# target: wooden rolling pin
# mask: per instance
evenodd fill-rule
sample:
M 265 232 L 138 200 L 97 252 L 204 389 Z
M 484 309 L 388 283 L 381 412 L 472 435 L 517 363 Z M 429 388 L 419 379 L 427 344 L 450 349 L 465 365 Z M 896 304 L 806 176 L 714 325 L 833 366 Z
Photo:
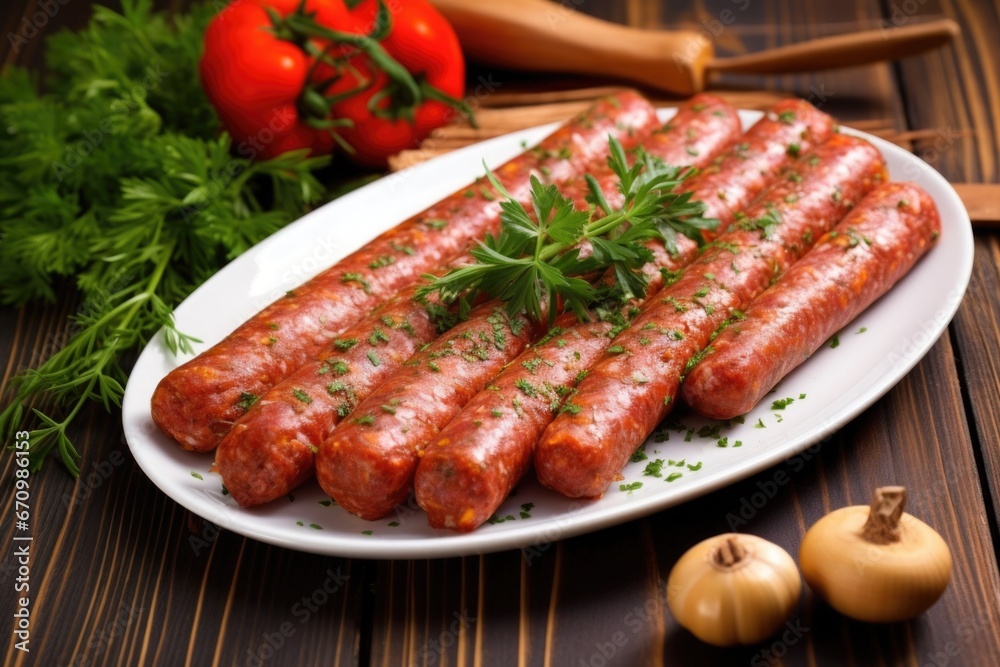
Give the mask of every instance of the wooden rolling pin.
M 481 62 L 512 69 L 602 75 L 636 82 L 658 90 L 687 95 L 703 90 L 713 72 L 735 72 L 765 74 L 801 72 L 855 66 L 910 56 L 948 43 L 961 32 L 957 23 L 948 19 L 822 38 L 751 54 L 715 59 L 711 41 L 696 31 L 639 30 L 599 20 L 545 0 L 505 0 L 498 2 L 479 0 L 431 0 L 454 26 L 466 55 Z

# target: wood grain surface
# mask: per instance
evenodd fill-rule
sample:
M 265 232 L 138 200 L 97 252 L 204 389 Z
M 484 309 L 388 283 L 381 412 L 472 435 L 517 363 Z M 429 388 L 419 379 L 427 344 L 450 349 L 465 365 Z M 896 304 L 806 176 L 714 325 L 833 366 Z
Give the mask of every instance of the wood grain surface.
M 32 478 L 31 654 L 16 651 L 9 638 L 1 653 L 4 665 L 546 665 L 937 665 L 1000 665 L 1000 531 L 1000 235 L 978 231 L 972 280 L 956 318 L 924 359 L 888 394 L 834 436 L 765 472 L 682 506 L 595 533 L 490 555 L 424 561 L 369 561 L 321 557 L 265 545 L 205 523 L 163 495 L 137 468 L 123 440 L 119 416 L 92 407 L 71 434 L 85 455 L 81 478 L 74 482 L 54 461 Z M 797 2 L 790 0 L 576 0 L 565 3 L 596 16 L 640 27 L 686 26 L 707 31 L 721 54 L 744 53 L 823 35 L 947 16 L 961 23 L 964 37 L 952 47 L 901 62 L 816 74 L 764 77 L 724 75 L 715 87 L 741 107 L 759 108 L 787 94 L 804 97 L 853 127 L 882 134 L 913 150 L 954 182 L 998 182 L 1000 115 L 1000 18 L 997 4 L 964 0 Z M 908 510 L 939 530 L 954 552 L 954 578 L 942 600 L 923 616 L 906 623 L 878 626 L 848 621 L 806 593 L 786 632 L 760 645 L 727 651 L 706 646 L 681 629 L 666 609 L 664 579 L 681 553 L 704 537 L 728 530 L 748 499 L 766 487 L 775 493 L 737 528 L 773 540 L 795 554 L 804 531 L 823 514 L 842 505 L 868 502 L 873 486 L 904 483 L 911 492 Z M 617 82 L 524 75 L 473 67 L 468 78 L 473 90 L 482 76 L 499 84 L 482 101 L 484 132 L 455 127 L 439 132 L 424 150 L 434 155 L 547 114 L 554 120 L 577 109 L 594 86 L 615 86 Z M 64 335 L 75 307 L 70 288 L 64 286 L 58 306 L 0 310 L 0 358 L 3 380 L 40 360 Z M 0 561 L 1 627 L 11 638 L 17 564 L 8 545 Z M 40 9 L 37 0 L 4 0 L 0 15 L 4 36 Z M 82 26 L 90 10 L 87 0 L 69 0 L 42 31 Z M 41 36 L 14 54 L 6 45 L 2 62 L 40 66 Z M 4 517 L 13 514 L 12 456 L 5 456 L 0 471 Z M 13 520 L 3 519 L 0 541 L 12 546 Z

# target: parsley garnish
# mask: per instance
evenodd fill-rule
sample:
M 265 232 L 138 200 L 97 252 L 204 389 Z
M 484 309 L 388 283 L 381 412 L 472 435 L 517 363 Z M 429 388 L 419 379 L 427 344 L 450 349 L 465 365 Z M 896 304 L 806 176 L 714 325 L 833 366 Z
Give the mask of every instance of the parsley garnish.
M 377 258 L 368 264 L 370 268 L 374 270 L 388 266 L 394 263 L 395 258 L 389 255 L 384 255 Z
M 643 486 L 642 482 L 637 481 L 627 484 L 619 484 L 619 490 L 630 494 L 634 491 L 637 490 Z
M 598 288 L 624 300 L 645 293 L 646 278 L 635 270 L 651 260 L 651 254 L 644 244 L 649 238 L 662 238 L 668 250 L 675 251 L 678 232 L 700 240 L 700 230 L 717 226 L 717 221 L 704 219 L 705 205 L 690 200 L 691 194 L 673 191 L 688 174 L 641 153 L 636 163 L 631 165 L 622 146 L 612 138 L 608 163 L 618 178 L 624 204 L 618 207 L 610 206 L 595 178 L 586 177 L 595 211 L 601 211 L 600 217 L 587 210 L 579 210 L 555 186 L 546 186 L 532 176 L 531 183 L 533 216 L 519 203 L 514 201 L 490 171 L 486 176 L 504 199 L 501 203 L 501 232 L 472 251 L 476 264 L 454 270 L 421 289 L 421 295 L 439 291 L 446 300 L 460 298 L 469 305 L 480 293 L 503 300 L 511 319 L 523 312 L 539 320 L 546 311 L 550 323 L 558 314 L 557 301 L 561 301 L 582 319 L 589 318 L 589 307 L 598 297 Z M 581 276 L 601 269 L 613 269 L 617 279 L 612 286 L 595 287 Z M 594 254 L 581 260 L 576 246 L 589 240 Z
M 298 388 L 294 388 L 292 392 L 295 398 L 302 402 L 306 404 L 311 404 L 312 400 L 310 396 L 304 391 Z
M 348 339 L 340 339 L 334 341 L 334 345 L 338 350 L 345 351 L 350 349 L 354 346 L 358 344 L 358 340 L 353 338 Z
M 643 475 L 657 477 L 662 477 L 662 469 L 664 465 L 664 459 L 656 459 L 647 464 L 643 472 Z
M 252 393 L 246 392 L 242 392 L 239 400 L 236 404 L 236 407 L 240 408 L 244 412 L 248 411 L 257 401 L 260 397 Z
M 786 398 L 773 401 L 771 408 L 773 410 L 783 410 L 789 405 L 796 400 L 792 397 L 788 397 Z
M 416 252 L 414 248 L 409 246 L 401 245 L 395 242 L 391 242 L 390 247 L 397 252 L 401 252 L 412 257 Z
M 704 357 L 714 352 L 714 349 L 711 345 L 697 352 L 697 353 L 690 358 L 685 367 L 684 373 L 685 375 L 691 371 L 697 364 L 701 362 Z
M 94 401 L 115 412 L 123 397 L 129 359 L 162 328 L 163 342 L 172 354 L 192 354 L 197 339 L 177 329 L 172 309 L 228 261 L 304 213 L 324 192 L 311 172 L 329 161 L 297 151 L 272 160 L 249 160 L 234 151 L 196 77 L 207 19 L 215 12 L 200 5 L 189 14 L 173 16 L 153 11 L 153 2 L 127 2 L 125 13 L 96 7 L 88 26 L 77 32 L 62 31 L 56 39 L 35 43 L 47 64 L 45 78 L 10 65 L 0 75 L 0 173 L 0 305 L 19 307 L 54 301 L 60 309 L 80 303 L 68 332 L 40 363 L 14 377 L 0 409 L 0 440 L 12 443 L 14 430 L 30 430 L 28 456 L 30 469 L 36 472 L 54 451 L 72 475 L 77 476 L 79 455 L 72 443 L 73 423 L 94 414 L 83 408 Z M 239 405 L 238 392 L 224 399 Z M 9 40 L 25 39 L 14 31 Z
M 340 282 L 345 284 L 350 283 L 357 283 L 367 293 L 371 294 L 371 288 L 370 284 L 360 273 L 352 272 L 342 274 Z
M 525 379 L 521 378 L 515 381 L 515 386 L 523 392 L 527 396 L 532 397 L 536 397 L 538 393 L 537 389 Z

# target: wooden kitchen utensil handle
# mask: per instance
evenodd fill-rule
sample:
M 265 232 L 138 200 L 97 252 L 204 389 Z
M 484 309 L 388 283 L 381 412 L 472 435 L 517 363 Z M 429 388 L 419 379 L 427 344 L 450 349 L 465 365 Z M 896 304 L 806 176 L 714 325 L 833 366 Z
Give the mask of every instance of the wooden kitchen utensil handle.
M 952 19 L 941 19 L 928 22 L 826 37 L 739 56 L 713 59 L 707 66 L 710 71 L 774 74 L 813 71 L 870 64 L 875 62 L 899 59 L 944 45 L 960 34 L 960 26 Z
M 710 72 L 786 73 L 852 66 L 905 57 L 947 43 L 959 33 L 958 24 L 948 19 L 828 37 L 742 56 L 712 59 L 712 43 L 695 31 L 639 30 L 599 20 L 546 0 L 431 0 L 455 28 L 465 53 L 475 60 L 502 67 L 534 71 L 561 72 L 608 76 L 634 82 L 656 89 L 687 95 L 702 90 Z
M 596 19 L 558 4 L 541 0 L 431 0 L 454 27 L 465 52 L 470 58 L 501 67 L 534 71 L 561 72 L 609 76 L 680 94 L 692 94 L 704 88 L 704 68 L 712 56 L 712 43 L 694 31 L 656 31 L 635 29 Z

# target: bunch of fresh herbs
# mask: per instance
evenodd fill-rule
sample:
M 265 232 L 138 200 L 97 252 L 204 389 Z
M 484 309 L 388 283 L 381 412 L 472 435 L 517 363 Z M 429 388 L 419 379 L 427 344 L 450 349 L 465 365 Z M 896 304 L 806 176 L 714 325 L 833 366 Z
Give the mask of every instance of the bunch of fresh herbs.
M 98 401 L 109 410 L 120 404 L 126 379 L 125 360 L 163 326 L 167 345 L 174 351 L 190 351 L 192 340 L 174 327 L 172 308 L 232 258 L 297 217 L 324 195 L 312 172 L 327 162 L 295 151 L 268 161 L 251 162 L 252 149 L 234 151 L 200 88 L 197 67 L 204 30 L 220 4 L 196 6 L 184 15 L 154 13 L 150 0 L 123 0 L 121 13 L 97 6 L 85 30 L 55 34 L 46 44 L 46 77 L 41 81 L 21 69 L 7 68 L 0 76 L 0 303 L 13 306 L 55 301 L 67 281 L 73 282 L 79 304 L 66 339 L 47 360 L 13 378 L 0 419 L 0 435 L 7 440 L 30 421 L 38 425 L 31 433 L 31 468 L 37 470 L 54 447 L 71 473 L 78 474 L 79 456 L 66 432 L 87 402 Z M 45 413 L 30 406 L 54 398 L 54 408 Z

